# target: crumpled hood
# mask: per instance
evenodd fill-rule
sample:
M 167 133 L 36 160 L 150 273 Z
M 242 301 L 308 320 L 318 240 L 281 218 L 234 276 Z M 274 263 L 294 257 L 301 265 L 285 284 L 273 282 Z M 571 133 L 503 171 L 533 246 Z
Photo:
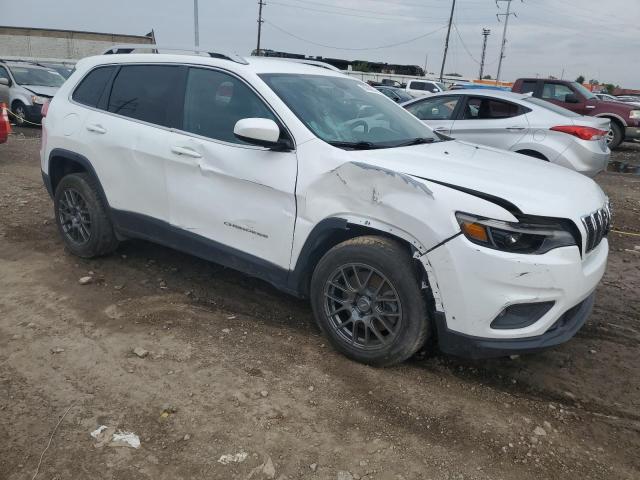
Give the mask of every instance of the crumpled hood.
M 606 200 L 605 194 L 593 180 L 572 170 L 540 160 L 501 150 L 457 141 L 448 141 L 430 144 L 390 149 L 355 151 L 346 152 L 356 161 L 366 163 L 418 177 L 487 194 L 510 202 L 525 214 L 572 219 L 578 221 L 584 215 L 592 213 L 602 207 Z
M 36 95 L 41 96 L 52 97 L 56 94 L 60 87 L 50 87 L 42 86 L 28 85 L 22 87 L 32 92 Z

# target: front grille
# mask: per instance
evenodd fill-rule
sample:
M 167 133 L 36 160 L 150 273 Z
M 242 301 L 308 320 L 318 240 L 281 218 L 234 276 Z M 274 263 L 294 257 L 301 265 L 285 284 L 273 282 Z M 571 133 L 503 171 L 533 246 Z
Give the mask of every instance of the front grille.
M 589 252 L 599 245 L 603 238 L 608 234 L 611 227 L 611 212 L 608 202 L 604 207 L 588 215 L 582 217 L 582 221 L 587 234 L 586 239 L 586 252 Z

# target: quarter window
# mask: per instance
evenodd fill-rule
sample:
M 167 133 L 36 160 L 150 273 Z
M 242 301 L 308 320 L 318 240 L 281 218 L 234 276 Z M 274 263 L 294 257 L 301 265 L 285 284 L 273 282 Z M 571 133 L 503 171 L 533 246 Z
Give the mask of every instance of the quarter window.
M 73 93 L 72 98 L 75 101 L 82 104 L 93 107 L 97 107 L 101 97 L 112 74 L 116 67 L 110 66 L 108 67 L 102 67 L 92 70 L 80 83 Z
M 114 81 L 108 104 L 108 111 L 114 113 L 136 119 L 163 126 L 169 126 L 170 110 L 169 105 L 176 92 L 176 87 L 180 86 L 180 67 L 176 66 L 156 65 L 132 65 L 121 67 Z
M 512 103 L 484 97 L 470 97 L 466 103 L 462 119 L 467 120 L 477 120 L 500 119 L 510 118 L 520 115 L 522 112 L 519 106 Z
M 459 100 L 459 97 L 436 97 L 414 103 L 408 106 L 407 110 L 421 120 L 451 120 L 457 104 Z
M 232 143 L 243 144 L 247 143 L 236 138 L 233 132 L 236 123 L 240 120 L 246 118 L 264 118 L 277 121 L 273 114 L 264 103 L 245 83 L 233 76 L 214 70 L 191 68 L 187 77 L 184 107 L 183 130 L 189 132 L 214 139 Z
M 521 91 L 521 93 L 525 94 L 528 93 L 535 93 L 537 82 L 535 81 L 523 81 Z

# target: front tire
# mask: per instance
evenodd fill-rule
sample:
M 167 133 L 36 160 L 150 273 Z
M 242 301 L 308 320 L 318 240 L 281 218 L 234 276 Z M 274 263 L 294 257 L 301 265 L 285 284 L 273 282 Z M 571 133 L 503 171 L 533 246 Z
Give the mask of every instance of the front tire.
M 108 215 L 105 203 L 101 199 L 98 186 L 94 178 L 85 173 L 76 173 L 65 176 L 60 182 L 56 188 L 54 199 L 54 207 L 57 226 L 67 249 L 75 255 L 85 258 L 90 258 L 107 254 L 112 252 L 118 247 L 118 241 L 115 235 L 113 227 Z
M 621 144 L 624 139 L 624 131 L 621 125 L 614 121 L 611 121 L 610 129 L 606 136 L 607 144 L 611 150 L 615 149 Z
M 401 362 L 411 357 L 423 346 L 430 334 L 430 326 L 426 304 L 414 264 L 407 250 L 398 242 L 382 237 L 364 236 L 348 240 L 334 247 L 324 255 L 316 267 L 312 277 L 310 290 L 312 306 L 317 323 L 334 348 L 353 360 L 375 366 L 390 366 Z
M 14 115 L 13 117 L 17 126 L 25 126 L 27 114 L 25 105 L 19 101 L 15 101 L 12 107 L 12 111 Z

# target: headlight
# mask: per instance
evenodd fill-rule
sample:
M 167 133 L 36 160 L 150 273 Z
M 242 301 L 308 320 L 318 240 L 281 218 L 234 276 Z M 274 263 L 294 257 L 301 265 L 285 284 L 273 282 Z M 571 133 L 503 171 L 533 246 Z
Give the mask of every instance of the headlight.
M 34 95 L 34 96 L 31 97 L 31 100 L 33 104 L 44 104 L 48 99 L 44 97 Z
M 494 249 L 512 253 L 531 254 L 542 254 L 559 247 L 578 245 L 575 236 L 559 220 L 557 224 L 552 220 L 533 217 L 527 219 L 523 218 L 520 222 L 508 222 L 490 219 L 466 213 L 456 212 L 456 218 L 464 235 L 473 243 Z
M 632 110 L 630 113 L 630 118 L 633 119 L 640 119 L 640 110 Z

